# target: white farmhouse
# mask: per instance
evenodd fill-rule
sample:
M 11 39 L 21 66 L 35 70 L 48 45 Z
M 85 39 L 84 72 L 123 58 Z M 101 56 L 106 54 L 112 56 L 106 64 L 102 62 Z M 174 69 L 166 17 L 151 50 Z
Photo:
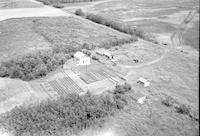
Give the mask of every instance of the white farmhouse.
M 85 54 L 79 51 L 75 53 L 74 56 L 75 60 L 76 60 L 78 65 L 89 65 L 90 63 L 90 57 L 89 57 Z

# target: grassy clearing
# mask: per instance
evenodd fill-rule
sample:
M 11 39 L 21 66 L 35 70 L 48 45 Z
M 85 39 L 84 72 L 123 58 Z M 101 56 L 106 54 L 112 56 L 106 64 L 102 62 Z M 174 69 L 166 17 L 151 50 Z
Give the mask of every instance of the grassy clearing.
M 168 33 L 172 32 L 176 30 L 176 27 L 169 23 L 163 22 L 158 21 L 153 19 L 143 19 L 145 20 L 134 21 L 126 22 L 130 25 L 131 25 L 135 26 L 143 31 L 150 33 Z
M 90 50 L 96 47 L 109 48 L 113 46 L 120 46 L 121 44 L 133 42 L 137 40 L 136 38 L 116 31 L 108 28 L 96 25 L 95 24 L 85 20 L 84 21 L 79 19 L 73 18 L 57 17 L 59 18 L 35 18 L 17 19 L 5 21 L 0 26 L 2 31 L 0 35 L 1 39 L 0 42 L 2 47 L 0 52 L 2 58 L 0 70 L 0 77 L 19 78 L 25 80 L 30 80 L 39 78 L 44 76 L 50 72 L 63 65 L 66 60 L 72 57 L 72 54 L 77 51 L 82 49 L 86 49 Z M 38 49 L 35 47 L 39 46 Z M 43 41 L 42 43 L 38 41 Z
M 141 38 L 145 40 L 151 41 L 155 43 L 158 43 L 153 39 L 155 38 L 151 35 L 143 31 L 142 30 L 127 24 L 127 23 L 121 21 L 116 19 L 114 19 L 110 16 L 103 15 L 97 14 L 87 13 L 85 17 L 85 18 L 90 20 L 96 23 L 104 25 L 114 29 L 120 32 L 121 32 L 134 36 L 132 37 L 137 37 Z
M 183 34 L 184 43 L 187 45 L 189 45 L 193 47 L 198 50 L 199 50 L 199 23 L 200 22 L 196 21 L 193 26 L 193 27 L 189 29 L 184 33 Z
M 73 133 L 77 133 L 82 130 L 92 126 L 101 126 L 104 121 L 107 117 L 111 116 L 117 111 L 122 110 L 127 103 L 125 96 L 126 92 L 131 90 L 130 85 L 126 84 L 123 86 L 117 86 L 112 93 L 97 95 L 92 95 L 89 93 L 81 96 L 74 94 L 64 97 L 66 98 L 61 98 L 57 100 L 51 100 L 41 103 L 37 105 L 26 107 L 19 107 L 12 110 L 11 112 L 7 113 L 2 117 L 1 122 L 5 125 L 7 129 L 11 130 L 17 136 L 31 136 L 35 135 L 52 136 L 70 135 Z

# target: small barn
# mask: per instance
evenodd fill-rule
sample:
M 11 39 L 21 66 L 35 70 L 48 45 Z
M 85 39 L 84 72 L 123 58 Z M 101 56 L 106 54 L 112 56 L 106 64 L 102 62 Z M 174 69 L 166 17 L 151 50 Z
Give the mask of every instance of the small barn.
M 140 92 L 138 92 L 138 91 L 134 93 L 133 97 L 137 103 L 143 104 L 146 99 L 146 96 Z
M 146 87 L 150 86 L 150 83 L 147 79 L 140 77 L 137 82 L 143 84 L 144 87 Z
M 113 55 L 110 53 L 106 51 L 104 51 L 104 56 L 105 56 L 109 59 L 113 59 Z
M 78 65 L 89 65 L 90 63 L 90 57 L 89 57 L 85 54 L 79 51 L 75 53 L 74 56 L 75 60 L 76 60 Z

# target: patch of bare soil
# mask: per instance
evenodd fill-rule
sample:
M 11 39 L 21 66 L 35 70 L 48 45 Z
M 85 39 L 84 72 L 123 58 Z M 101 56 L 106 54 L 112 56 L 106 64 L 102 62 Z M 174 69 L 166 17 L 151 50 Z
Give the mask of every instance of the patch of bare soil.
M 42 96 L 38 96 L 30 87 L 28 83 L 23 81 L 19 80 L 4 78 L 0 78 L 0 94 L 1 92 L 0 99 L 0 114 L 9 111 L 15 107 L 21 105 L 27 106 L 28 105 L 39 101 Z

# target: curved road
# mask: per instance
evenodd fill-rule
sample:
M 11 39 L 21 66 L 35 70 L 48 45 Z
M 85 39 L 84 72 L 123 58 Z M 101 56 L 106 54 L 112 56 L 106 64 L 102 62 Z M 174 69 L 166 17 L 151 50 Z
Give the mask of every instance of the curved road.
M 180 47 L 183 43 L 182 38 L 182 33 L 187 30 L 187 26 L 189 25 L 196 14 L 197 13 L 196 8 L 195 10 L 191 10 L 188 14 L 187 16 L 180 25 L 180 28 L 172 34 L 170 40 L 171 38 L 171 42 L 170 46 L 166 47 L 165 48 L 163 54 L 158 58 L 152 61 L 142 64 L 136 65 L 137 66 L 124 65 L 119 65 L 121 64 L 117 65 L 123 68 L 127 68 L 134 69 L 142 68 L 147 66 L 152 65 L 160 61 L 164 58 L 165 58 L 165 57 L 171 49 L 180 48 Z M 128 75 L 126 76 L 131 75 L 131 71 L 127 74 Z M 164 45 L 159 45 L 162 46 Z

